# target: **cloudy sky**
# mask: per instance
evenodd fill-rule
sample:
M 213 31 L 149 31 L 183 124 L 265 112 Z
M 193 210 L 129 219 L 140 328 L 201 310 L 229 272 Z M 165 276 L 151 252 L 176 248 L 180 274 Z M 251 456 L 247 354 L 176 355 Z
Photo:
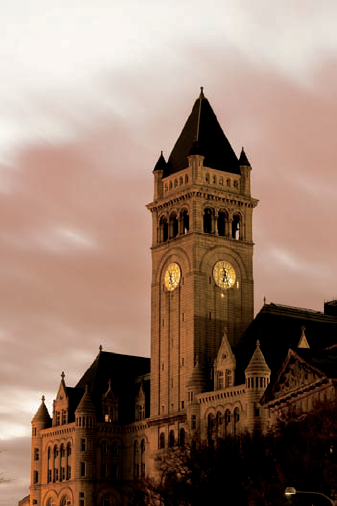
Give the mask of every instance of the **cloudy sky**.
M 253 195 L 261 201 L 255 213 L 255 307 L 258 312 L 265 296 L 270 301 L 322 310 L 324 301 L 337 295 L 335 215 L 337 210 L 336 194 L 337 70 L 337 5 L 335 1 L 287 0 L 210 0 L 206 1 L 111 0 L 0 0 L 0 287 L 0 397 L 0 471 L 13 481 L 1 485 L 0 504 L 11 506 L 28 493 L 30 457 L 30 422 L 44 393 L 50 409 L 64 369 L 68 386 L 73 386 L 98 353 L 100 343 L 108 351 L 149 356 L 150 308 L 150 264 L 151 218 L 144 205 L 152 200 L 152 170 L 162 149 L 167 158 L 202 87 L 237 155 L 243 145 L 253 167 Z

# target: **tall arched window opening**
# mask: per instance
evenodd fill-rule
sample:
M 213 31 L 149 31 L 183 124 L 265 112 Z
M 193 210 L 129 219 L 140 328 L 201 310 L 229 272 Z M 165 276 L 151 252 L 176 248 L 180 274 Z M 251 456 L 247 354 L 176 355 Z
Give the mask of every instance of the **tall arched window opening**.
M 220 211 L 218 215 L 217 225 L 218 231 L 218 235 L 223 237 L 227 235 L 226 225 L 227 221 L 227 214 L 224 212 Z
M 236 215 L 233 216 L 232 225 L 232 238 L 238 240 L 240 239 L 240 216 L 236 214 Z
M 211 234 L 213 230 L 212 224 L 213 218 L 213 214 L 211 209 L 210 208 L 206 208 L 204 212 L 204 221 L 203 225 L 204 233 L 206 233 Z

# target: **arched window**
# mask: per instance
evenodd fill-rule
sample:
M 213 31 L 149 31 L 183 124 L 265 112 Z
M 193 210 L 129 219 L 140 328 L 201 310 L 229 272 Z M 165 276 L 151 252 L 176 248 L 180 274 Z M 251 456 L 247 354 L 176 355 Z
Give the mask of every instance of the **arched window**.
M 223 426 L 221 425 L 223 424 L 222 413 L 220 411 L 218 411 L 216 417 L 217 423 L 217 427 Z
M 166 242 L 168 239 L 168 224 L 167 220 L 165 216 L 162 216 L 160 220 L 159 229 L 159 242 Z
M 107 441 L 103 441 L 101 446 L 101 450 L 102 454 L 107 454 L 108 452 L 108 445 Z
M 134 444 L 134 477 L 135 479 L 139 478 L 139 448 L 138 441 L 135 441 Z
M 186 173 L 185 178 L 185 184 L 189 183 L 188 182 L 188 176 Z
M 213 184 L 217 184 L 217 180 L 216 175 L 213 175 L 212 181 L 213 179 Z
M 223 185 L 223 178 L 221 175 L 219 179 L 219 184 L 222 185 Z
M 206 208 L 204 212 L 204 224 L 203 222 L 204 228 L 204 233 L 212 233 L 212 216 L 213 214 L 211 209 L 210 208 Z
M 185 432 L 184 428 L 182 428 L 180 429 L 179 438 L 179 444 L 180 446 L 184 446 L 185 444 Z
M 237 435 L 238 431 L 238 428 L 240 420 L 240 412 L 238 407 L 237 406 L 234 410 L 233 416 L 234 420 L 234 435 Z
M 181 211 L 180 218 L 182 226 L 182 233 L 185 234 L 189 231 L 189 215 L 187 209 L 185 209 Z
M 231 414 L 229 409 L 228 408 L 225 412 L 225 436 L 226 436 L 230 435 L 231 431 Z
M 184 176 L 180 176 L 179 181 L 180 186 L 183 185 L 183 180 L 184 182 L 183 177 Z
M 59 453 L 59 452 L 58 448 L 55 444 L 53 452 L 54 454 L 54 459 L 56 459 L 58 457 Z
M 214 422 L 214 417 L 212 413 L 211 412 L 208 416 L 207 423 L 208 443 L 211 446 L 213 446 L 214 441 L 213 440 Z
M 237 214 L 236 213 L 233 217 L 232 224 L 232 238 L 237 240 L 240 239 L 240 216 Z
M 228 178 L 226 182 L 227 186 L 227 187 L 231 187 L 231 180 Z
M 67 456 L 70 456 L 71 454 L 71 443 L 68 443 L 67 446 Z
M 173 186 L 172 181 L 170 181 L 169 184 L 169 189 L 171 190 Z
M 50 460 L 51 456 L 51 449 L 52 448 L 48 447 L 48 460 Z
M 169 238 L 176 237 L 178 234 L 178 220 L 177 215 L 174 211 L 170 216 L 169 233 Z
M 210 181 L 210 177 L 208 173 L 206 173 L 205 179 L 206 183 L 209 183 Z
M 233 184 L 236 189 L 238 189 L 238 180 L 234 180 L 234 183 Z
M 159 449 L 164 449 L 165 447 L 165 436 L 164 432 L 162 432 L 160 433 L 159 442 Z
M 227 235 L 226 225 L 228 220 L 228 217 L 226 212 L 220 211 L 218 215 L 217 226 L 218 231 L 218 235 L 223 237 Z
M 173 447 L 175 443 L 174 431 L 172 429 L 169 434 L 169 447 Z
M 145 442 L 144 438 L 141 442 L 141 476 L 144 477 L 145 477 Z
M 112 444 L 112 455 L 114 456 L 118 456 L 119 452 L 119 445 L 117 441 L 114 441 Z
M 174 181 L 174 187 L 176 188 L 178 185 L 178 181 L 176 178 Z

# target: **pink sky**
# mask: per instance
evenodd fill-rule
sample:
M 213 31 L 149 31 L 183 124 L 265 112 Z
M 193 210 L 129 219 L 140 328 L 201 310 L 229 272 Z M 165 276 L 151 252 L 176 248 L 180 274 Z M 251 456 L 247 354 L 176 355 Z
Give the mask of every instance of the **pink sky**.
M 258 312 L 265 297 L 275 302 L 322 310 L 324 300 L 337 296 L 336 254 L 337 242 L 335 231 L 337 172 L 335 167 L 337 122 L 336 3 L 331 1 L 265 2 L 236 1 L 184 2 L 136 2 L 86 1 L 60 2 L 51 8 L 43 0 L 12 1 L 2 8 L 0 27 L 2 33 L 0 99 L 0 346 L 2 362 L 0 373 L 0 470 L 14 481 L 1 485 L 0 504 L 11 506 L 28 493 L 30 465 L 30 422 L 44 393 L 50 409 L 64 369 L 67 384 L 73 386 L 98 353 L 100 343 L 106 351 L 149 356 L 150 314 L 150 265 L 151 217 L 144 205 L 152 200 L 152 170 L 162 149 L 167 158 L 202 87 L 237 155 L 243 145 L 253 167 L 252 192 L 260 201 L 254 220 L 255 259 L 255 307 Z

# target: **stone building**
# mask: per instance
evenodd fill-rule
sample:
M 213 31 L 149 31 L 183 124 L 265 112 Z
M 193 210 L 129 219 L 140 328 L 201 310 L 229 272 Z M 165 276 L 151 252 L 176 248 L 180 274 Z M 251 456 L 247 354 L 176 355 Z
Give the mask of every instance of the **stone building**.
M 100 349 L 93 363 L 74 387 L 67 386 L 63 372 L 51 415 L 43 400 L 32 422 L 32 444 L 30 505 L 49 506 L 115 506 L 125 504 L 124 488 L 126 481 L 146 476 L 155 476 L 161 456 L 170 447 L 183 444 L 196 433 L 213 445 L 224 437 L 257 428 L 265 430 L 272 421 L 278 372 L 287 356 L 289 361 L 282 368 L 287 368 L 292 359 L 310 361 L 317 350 L 336 344 L 337 320 L 334 309 L 323 313 L 266 303 L 254 319 L 253 238 L 253 212 L 258 202 L 251 194 L 251 166 L 243 149 L 239 157 L 235 154 L 202 90 L 167 162 L 162 153 L 154 169 L 154 199 L 147 207 L 152 216 L 151 359 L 117 354 Z M 305 326 L 311 353 L 302 348 L 288 353 L 289 348 L 296 350 Z

